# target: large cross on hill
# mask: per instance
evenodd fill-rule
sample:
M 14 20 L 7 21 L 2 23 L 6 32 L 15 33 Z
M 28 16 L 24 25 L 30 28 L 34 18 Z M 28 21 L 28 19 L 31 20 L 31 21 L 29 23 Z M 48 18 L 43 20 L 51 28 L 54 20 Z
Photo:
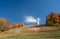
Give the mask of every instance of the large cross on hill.
M 37 19 L 37 25 L 39 25 L 41 20 L 38 18 Z

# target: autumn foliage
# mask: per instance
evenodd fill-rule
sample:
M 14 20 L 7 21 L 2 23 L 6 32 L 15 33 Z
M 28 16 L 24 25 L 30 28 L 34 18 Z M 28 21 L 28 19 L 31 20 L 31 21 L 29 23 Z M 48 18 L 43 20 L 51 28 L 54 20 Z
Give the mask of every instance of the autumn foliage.
M 10 24 L 8 20 L 3 18 L 0 18 L 0 31 L 4 31 L 9 30 L 15 28 L 24 27 L 25 26 L 24 23 L 20 23 Z M 46 25 L 49 26 L 60 26 L 60 14 L 57 14 L 53 12 L 51 12 L 51 14 L 46 17 Z
M 16 28 L 21 27 L 25 26 L 24 25 L 24 23 L 19 23 L 21 24 L 17 23 L 15 25 Z
M 23 27 L 25 25 L 22 23 L 18 24 L 20 23 L 12 24 L 10 24 L 9 21 L 3 18 L 0 18 L 0 31 L 4 31 L 9 30 L 14 28 Z
M 57 26 L 55 25 L 59 26 L 60 22 L 60 14 L 57 14 L 53 12 L 51 12 L 51 14 L 46 17 L 46 25 L 50 25 L 50 26 L 52 25 Z
M 7 28 L 6 29 L 7 25 L 9 25 L 9 24 L 8 20 L 4 19 L 5 18 L 0 18 L 0 31 L 4 31 L 8 29 Z

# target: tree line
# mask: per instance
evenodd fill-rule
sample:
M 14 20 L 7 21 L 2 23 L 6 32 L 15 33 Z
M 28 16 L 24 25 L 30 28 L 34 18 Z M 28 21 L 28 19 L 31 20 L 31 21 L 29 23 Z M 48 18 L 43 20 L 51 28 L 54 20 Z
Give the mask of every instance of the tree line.
M 1 18 L 0 19 L 0 32 L 2 32 L 8 30 L 15 28 L 22 27 L 24 26 L 24 23 L 20 23 L 10 24 L 10 23 L 7 19 Z M 51 12 L 51 14 L 47 16 L 46 17 L 46 24 L 44 25 L 51 26 L 60 26 L 60 14 L 57 14 L 53 12 Z
M 7 19 L 1 18 L 0 19 L 0 32 L 3 31 L 1 32 L 8 30 L 15 28 L 22 27 L 25 25 L 23 23 L 19 23 L 11 24 L 10 23 Z

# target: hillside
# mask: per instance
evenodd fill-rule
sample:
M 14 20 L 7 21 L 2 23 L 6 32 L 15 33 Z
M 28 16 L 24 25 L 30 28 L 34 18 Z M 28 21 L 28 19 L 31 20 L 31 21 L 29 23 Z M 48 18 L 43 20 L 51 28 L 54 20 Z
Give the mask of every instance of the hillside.
M 60 39 L 60 14 L 52 13 L 46 17 L 46 24 L 41 25 L 43 24 L 37 25 L 31 25 L 25 26 L 25 24 L 23 23 L 19 23 L 11 24 L 7 21 L 9 20 L 5 20 L 1 19 L 3 20 L 0 19 L 0 32 L 1 30 L 0 35 L 0 39 Z
M 16 38 L 21 39 L 41 39 L 39 38 L 43 39 L 55 39 L 56 36 L 56 39 L 58 38 L 59 39 L 60 37 L 60 27 L 39 27 L 29 26 L 25 26 L 27 27 L 22 27 L 11 29 L 7 31 L 2 32 L 0 35 L 0 39 L 18 39 Z M 43 38 L 43 37 L 44 37 L 45 38 Z

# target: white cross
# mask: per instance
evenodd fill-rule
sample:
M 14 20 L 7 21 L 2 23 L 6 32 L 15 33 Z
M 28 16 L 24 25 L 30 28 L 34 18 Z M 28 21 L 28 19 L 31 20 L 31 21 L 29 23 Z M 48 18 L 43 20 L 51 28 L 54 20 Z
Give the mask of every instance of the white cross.
M 39 25 L 41 20 L 38 18 L 37 19 L 37 25 Z

